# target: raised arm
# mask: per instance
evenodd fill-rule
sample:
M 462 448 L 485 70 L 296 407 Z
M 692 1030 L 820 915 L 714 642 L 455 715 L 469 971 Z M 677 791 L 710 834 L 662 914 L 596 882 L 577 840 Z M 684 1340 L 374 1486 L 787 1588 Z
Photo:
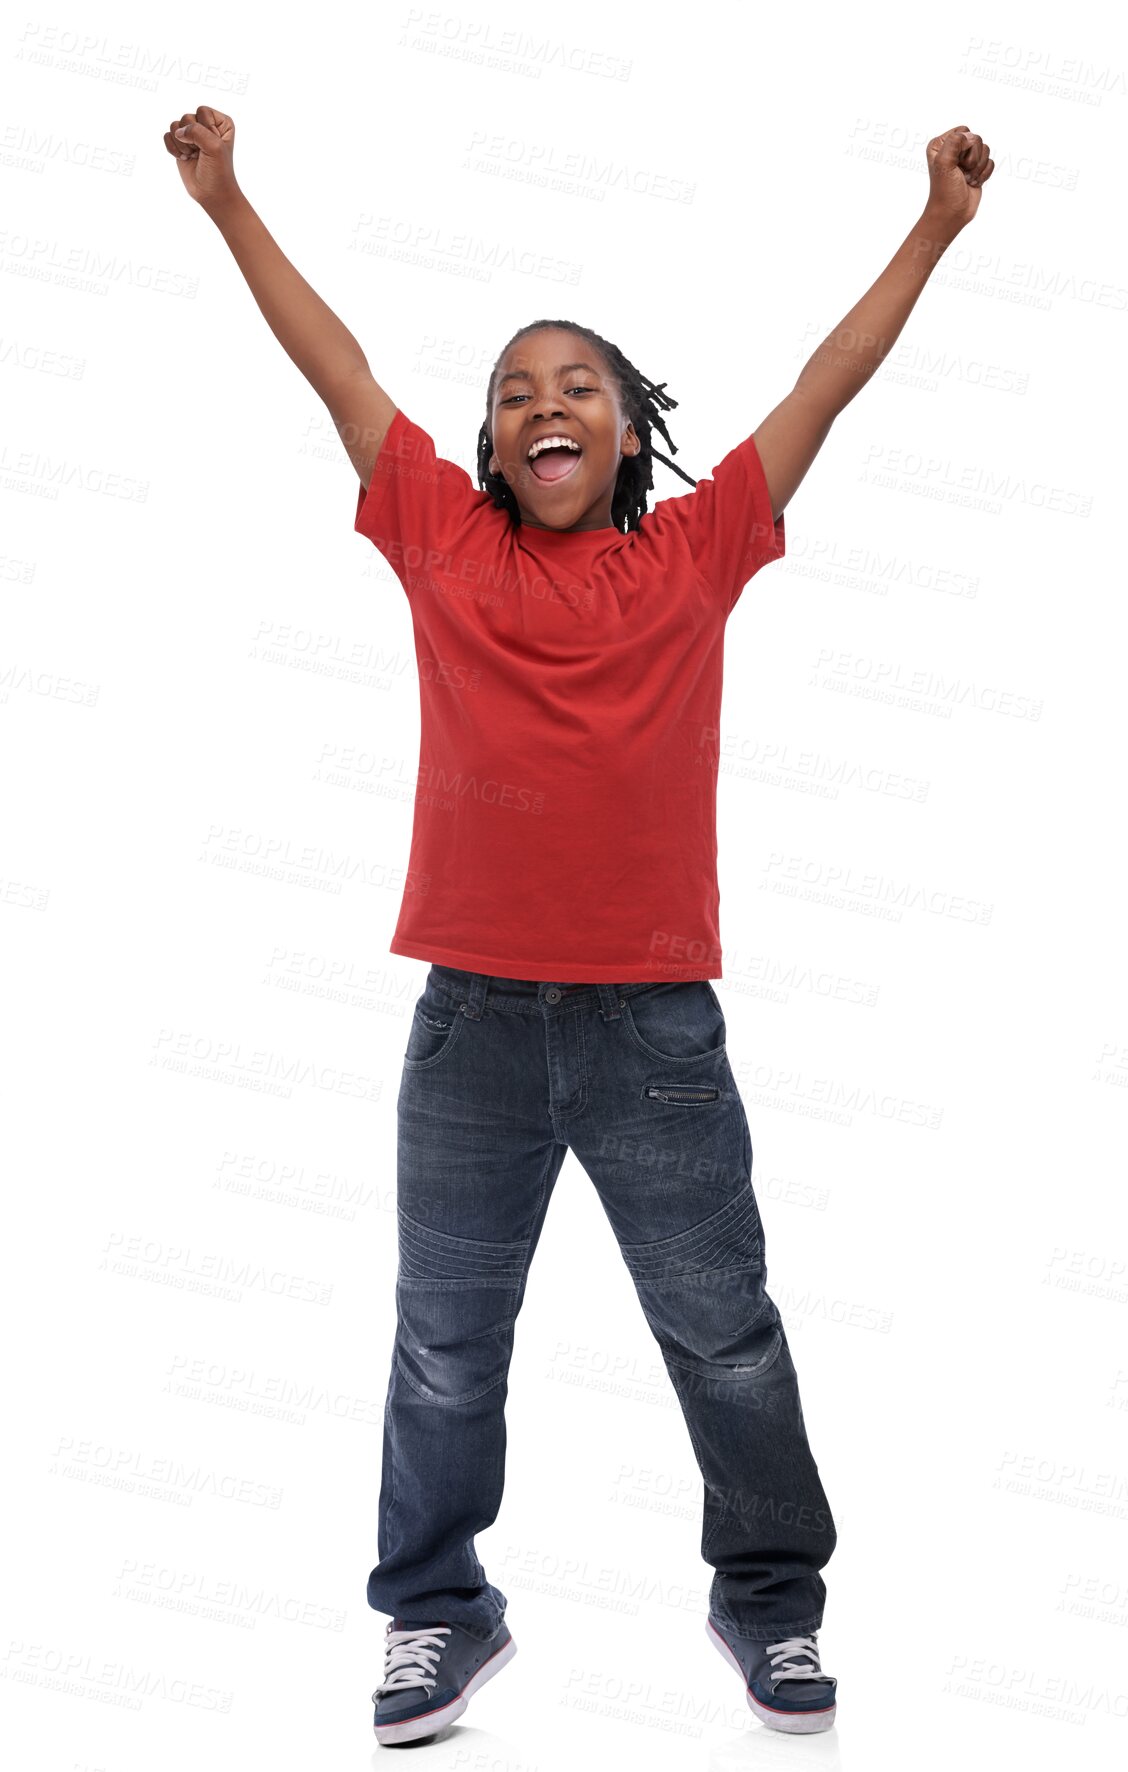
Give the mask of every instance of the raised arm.
M 964 125 L 930 140 L 926 150 L 930 182 L 929 195 L 921 215 L 881 275 L 807 361 L 792 391 L 770 412 L 753 434 L 772 497 L 773 515 L 778 518 L 802 480 L 826 438 L 835 418 L 869 380 L 900 334 L 917 299 L 944 250 L 977 212 L 982 186 L 995 167 L 987 146 Z
M 367 488 L 375 460 L 397 408 L 372 375 L 360 344 L 286 257 L 239 187 L 233 170 L 234 124 L 229 116 L 205 106 L 173 122 L 163 141 L 176 162 L 184 187 L 215 223 L 238 265 L 259 308 L 280 344 L 326 405 L 354 467 Z

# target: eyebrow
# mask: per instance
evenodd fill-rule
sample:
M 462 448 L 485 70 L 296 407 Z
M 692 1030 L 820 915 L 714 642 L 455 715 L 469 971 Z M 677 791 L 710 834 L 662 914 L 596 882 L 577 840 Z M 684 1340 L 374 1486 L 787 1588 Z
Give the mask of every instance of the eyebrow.
M 571 363 L 559 367 L 556 373 L 562 375 L 578 370 L 583 370 L 594 375 L 598 376 L 599 372 L 586 363 Z M 521 370 L 517 371 L 509 372 L 501 377 L 497 385 L 499 388 L 509 381 L 516 380 L 532 380 L 528 372 Z

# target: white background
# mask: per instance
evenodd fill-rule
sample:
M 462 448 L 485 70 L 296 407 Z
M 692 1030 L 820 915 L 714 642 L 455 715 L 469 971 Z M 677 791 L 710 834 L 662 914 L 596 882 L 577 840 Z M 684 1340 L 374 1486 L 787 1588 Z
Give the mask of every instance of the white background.
M 749 584 L 728 625 L 719 814 L 728 1050 L 750 1117 L 771 1284 L 796 1356 L 809 1432 L 839 1529 L 820 1646 L 839 1683 L 838 1728 L 808 1742 L 764 1732 L 706 1637 L 699 1480 L 680 1415 L 593 1187 L 568 1157 L 533 1269 L 511 1369 L 507 1495 L 478 1552 L 506 1595 L 519 1657 L 429 1756 L 438 1768 L 849 1766 L 1120 1764 L 1128 1721 L 1124 1147 L 1128 1046 L 1122 930 L 1124 250 L 1110 220 L 1122 197 L 1128 53 L 1095 6 L 836 17 L 711 4 L 652 11 L 577 3 L 561 8 L 102 9 L 18 12 L 5 33 L 2 648 L 6 1412 L 3 1668 L 23 1765 L 114 1768 L 378 1763 L 370 1714 L 385 1621 L 364 1598 L 375 1553 L 380 1421 L 393 1328 L 395 1104 L 408 1019 L 427 967 L 389 954 L 410 838 L 419 697 L 406 596 L 353 521 L 358 483 L 326 412 L 268 331 L 213 223 L 187 199 L 161 138 L 174 114 L 210 103 L 235 117 L 239 181 L 282 247 L 356 335 L 387 392 L 470 472 L 490 366 L 515 328 L 541 316 L 592 325 L 680 402 L 667 418 L 680 465 L 699 478 L 756 426 L 891 257 L 924 204 L 926 140 L 960 122 L 982 134 L 997 161 L 976 221 L 947 252 L 890 358 L 842 416 L 787 511 L 788 556 Z M 687 488 L 658 463 L 652 500 Z M 345 788 L 318 776 L 352 750 Z

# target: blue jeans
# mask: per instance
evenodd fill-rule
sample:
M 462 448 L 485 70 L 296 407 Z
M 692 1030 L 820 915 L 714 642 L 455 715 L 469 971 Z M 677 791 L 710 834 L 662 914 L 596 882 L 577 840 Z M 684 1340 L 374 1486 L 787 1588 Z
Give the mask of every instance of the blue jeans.
M 708 981 L 575 985 L 490 977 L 435 964 L 417 1001 L 406 1047 L 398 1105 L 396 1330 L 385 1411 L 377 1564 L 366 1591 L 372 1608 L 417 1625 L 446 1621 L 484 1638 L 493 1634 L 508 1604 L 475 1555 L 474 1536 L 495 1522 L 503 1493 L 507 1383 L 516 1319 L 555 1180 L 570 1147 L 595 1185 L 680 1404 L 704 1484 L 702 1558 L 714 1568 L 709 1609 L 721 1626 L 768 1641 L 819 1629 L 826 1594 L 820 1572 L 836 1547 L 836 1531 L 805 1429 L 795 1370 L 779 1312 L 767 1292 L 764 1237 L 751 1180 L 752 1149 L 747 1119 L 725 1051 L 726 1025 L 718 997 Z

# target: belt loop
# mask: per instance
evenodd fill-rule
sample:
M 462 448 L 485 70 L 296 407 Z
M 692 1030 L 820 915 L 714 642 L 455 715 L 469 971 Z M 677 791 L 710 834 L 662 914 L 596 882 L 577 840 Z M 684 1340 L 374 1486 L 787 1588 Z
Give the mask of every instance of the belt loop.
M 598 988 L 601 1006 L 601 1012 L 605 1021 L 612 1021 L 620 1017 L 620 1001 L 618 985 L 599 983 Z
M 470 982 L 466 988 L 466 999 L 459 1007 L 468 1018 L 476 1020 L 481 1018 L 490 980 L 488 975 L 474 973 L 469 975 Z

